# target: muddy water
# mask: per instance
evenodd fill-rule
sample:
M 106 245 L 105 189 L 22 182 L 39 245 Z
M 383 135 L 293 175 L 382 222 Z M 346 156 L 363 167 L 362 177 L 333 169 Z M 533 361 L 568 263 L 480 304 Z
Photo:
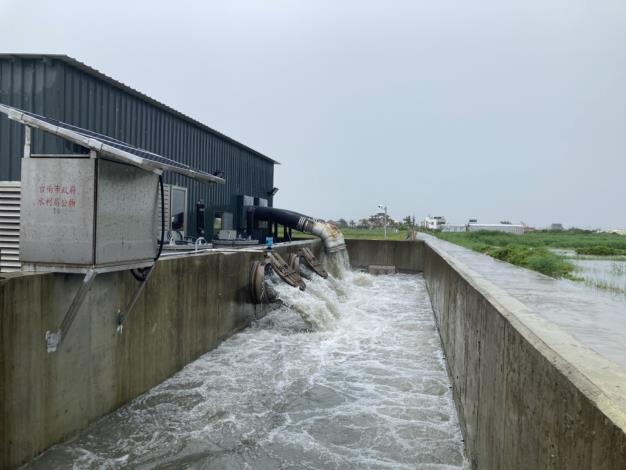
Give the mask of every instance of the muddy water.
M 31 464 L 30 468 L 177 468 L 230 469 L 463 468 L 463 448 L 440 345 L 423 279 L 416 275 L 372 276 L 365 274 L 341 271 L 342 281 L 312 278 L 305 293 L 277 284 L 284 305 L 183 369 L 172 378 L 99 421 L 68 442 L 53 447 Z
M 574 250 L 558 249 L 552 249 L 558 254 L 565 257 L 574 265 L 576 269 L 573 274 L 583 282 L 586 286 L 611 295 L 615 296 L 622 301 L 626 295 L 626 257 L 621 256 L 609 257 L 604 257 L 581 255 L 577 255 Z

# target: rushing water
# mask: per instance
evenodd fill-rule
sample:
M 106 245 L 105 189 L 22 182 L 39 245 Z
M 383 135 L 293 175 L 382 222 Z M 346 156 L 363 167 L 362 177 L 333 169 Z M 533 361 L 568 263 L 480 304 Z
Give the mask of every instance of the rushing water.
M 200 468 L 213 469 L 464 468 L 463 446 L 432 311 L 421 275 L 374 276 L 346 271 L 340 259 L 332 270 L 342 279 L 312 277 L 305 292 L 277 283 L 275 287 L 284 305 L 189 365 L 168 380 L 93 425 L 68 442 L 55 446 L 29 465 L 33 468 Z

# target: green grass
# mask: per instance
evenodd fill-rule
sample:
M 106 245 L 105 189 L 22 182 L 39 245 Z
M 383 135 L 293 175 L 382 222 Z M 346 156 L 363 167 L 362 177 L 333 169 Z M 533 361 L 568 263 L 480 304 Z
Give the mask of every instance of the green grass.
M 380 239 L 384 239 L 384 229 L 370 229 L 342 228 L 341 230 L 345 239 L 372 239 L 376 240 Z M 405 240 L 407 234 L 406 230 L 396 232 L 392 229 L 388 229 L 387 234 L 387 239 L 392 240 Z
M 614 256 L 626 253 L 626 236 L 579 230 L 568 230 L 566 231 L 545 231 L 535 232 L 519 235 L 491 231 L 446 233 L 434 233 L 437 237 L 514 264 L 531 269 L 556 278 L 563 277 L 573 279 L 574 266 L 563 256 L 551 252 L 548 248 L 574 249 L 579 254 L 586 254 L 598 256 Z
M 541 273 L 555 278 L 568 277 L 572 277 L 571 273 L 574 271 L 574 266 L 563 257 L 554 253 L 543 247 L 533 247 L 510 244 L 504 247 L 490 247 L 483 252 L 497 259 L 519 266 L 534 270 Z
M 555 278 L 571 278 L 574 270 L 573 264 L 560 255 L 552 252 L 546 247 L 535 243 L 529 244 L 517 243 L 517 239 L 524 237 L 526 235 L 517 235 L 498 233 L 496 237 L 494 233 L 486 234 L 482 232 L 462 232 L 458 233 L 440 233 L 434 234 L 439 238 L 446 240 L 506 262 L 533 270 Z
M 440 238 L 463 245 L 480 243 L 491 246 L 506 246 L 510 244 L 537 247 L 575 249 L 573 250 L 602 246 L 618 250 L 626 250 L 626 236 L 614 234 L 598 233 L 574 229 L 565 231 L 543 231 L 527 233 L 522 235 L 517 235 L 494 231 L 439 233 L 435 234 Z
M 603 245 L 596 245 L 592 246 L 576 248 L 576 253 L 579 255 L 589 255 L 603 257 L 612 257 L 626 255 L 626 250 Z

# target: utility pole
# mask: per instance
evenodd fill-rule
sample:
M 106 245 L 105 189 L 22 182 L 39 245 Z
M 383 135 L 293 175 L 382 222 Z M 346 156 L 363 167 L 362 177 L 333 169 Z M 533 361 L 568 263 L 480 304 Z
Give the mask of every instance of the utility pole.
M 387 240 L 387 207 L 388 206 L 379 204 L 377 208 L 384 209 L 384 239 Z

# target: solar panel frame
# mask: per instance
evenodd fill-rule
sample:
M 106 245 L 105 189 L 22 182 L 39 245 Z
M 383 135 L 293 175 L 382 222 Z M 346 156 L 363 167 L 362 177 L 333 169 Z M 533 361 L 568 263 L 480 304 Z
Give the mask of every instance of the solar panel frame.
M 6 114 L 9 118 L 22 124 L 55 135 L 96 152 L 97 156 L 103 156 L 124 163 L 139 167 L 149 171 L 170 171 L 205 182 L 214 183 L 225 183 L 224 179 L 203 171 L 194 169 L 187 165 L 149 151 L 136 147 L 117 139 L 50 118 L 15 108 L 0 104 L 0 112 Z

